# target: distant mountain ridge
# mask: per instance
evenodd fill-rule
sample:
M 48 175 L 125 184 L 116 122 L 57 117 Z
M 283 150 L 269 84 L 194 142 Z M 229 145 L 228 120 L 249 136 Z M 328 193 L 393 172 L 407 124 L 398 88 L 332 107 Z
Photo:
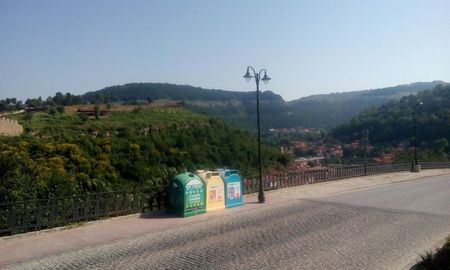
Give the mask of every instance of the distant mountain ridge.
M 394 146 L 406 142 L 406 146 L 412 146 L 414 136 L 413 125 L 413 109 L 416 105 L 416 115 L 418 144 L 426 146 L 430 148 L 440 143 L 436 140 L 444 139 L 450 142 L 450 84 L 441 84 L 430 90 L 420 91 L 415 95 L 411 95 L 405 96 L 398 100 L 394 100 L 377 107 L 373 107 L 365 110 L 344 123 L 333 129 L 332 133 L 335 138 L 345 142 L 350 142 L 361 139 L 363 130 L 368 129 L 370 136 L 370 143 L 382 145 L 382 144 Z M 444 148 L 450 149 L 447 144 Z
M 358 90 L 346 92 L 334 92 L 326 94 L 318 94 L 300 98 L 295 100 L 289 101 L 291 103 L 295 103 L 302 100 L 330 100 L 328 99 L 333 98 L 340 97 L 338 98 L 357 96 L 397 96 L 395 95 L 403 96 L 410 93 L 412 91 L 421 91 L 430 87 L 431 86 L 435 86 L 439 84 L 446 84 L 446 82 L 439 80 L 435 80 L 430 82 L 417 82 L 413 83 L 394 86 L 390 87 L 378 88 L 362 90 Z
M 306 126 L 334 127 L 348 120 L 353 116 L 368 108 L 381 105 L 392 100 L 399 99 L 404 96 L 416 93 L 423 90 L 432 89 L 440 84 L 448 84 L 438 80 L 430 82 L 419 82 L 396 86 L 376 89 L 365 90 L 337 93 L 314 95 L 287 102 L 293 113 L 292 116 L 296 118 Z
M 422 90 L 432 89 L 439 84 L 448 84 L 442 81 L 433 81 L 431 82 L 420 82 L 384 88 L 337 93 L 314 95 L 287 102 L 280 96 L 271 91 L 265 91 L 260 94 L 261 103 L 262 125 L 264 129 L 275 128 L 285 128 L 302 126 L 309 127 L 322 127 L 327 128 L 334 127 L 348 120 L 353 116 L 364 110 L 373 106 L 378 106 L 385 103 Z M 186 85 L 178 85 L 163 83 L 132 83 L 123 85 L 107 87 L 101 90 L 88 92 L 82 96 L 86 102 L 112 102 L 121 101 L 128 102 L 138 100 L 170 100 L 183 101 L 188 109 L 197 112 L 201 112 L 222 118 L 228 121 L 246 128 L 255 128 L 256 112 L 255 92 L 245 92 L 208 89 Z

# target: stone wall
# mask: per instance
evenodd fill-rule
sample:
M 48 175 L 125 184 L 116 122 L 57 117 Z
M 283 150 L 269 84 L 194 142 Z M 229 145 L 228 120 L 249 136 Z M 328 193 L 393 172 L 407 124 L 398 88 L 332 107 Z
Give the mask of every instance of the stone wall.
M 1 135 L 12 136 L 17 136 L 22 134 L 23 133 L 23 129 L 22 125 L 18 124 L 18 122 L 16 120 L 8 118 L 4 116 L 0 115 L 0 137 Z

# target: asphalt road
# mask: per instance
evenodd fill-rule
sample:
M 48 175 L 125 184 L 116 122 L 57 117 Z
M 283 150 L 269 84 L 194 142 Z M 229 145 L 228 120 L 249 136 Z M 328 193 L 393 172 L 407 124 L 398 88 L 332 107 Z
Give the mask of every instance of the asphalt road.
M 230 215 L 194 223 L 181 227 L 144 235 L 133 239 L 121 240 L 108 244 L 83 249 L 11 266 L 6 269 L 408 269 L 417 257 L 433 247 L 450 233 L 450 176 L 441 176 L 420 180 L 391 184 L 380 187 L 340 194 L 311 200 L 296 199 L 257 207 Z
M 392 209 L 420 212 L 432 214 L 450 215 L 450 175 L 433 177 L 417 181 L 410 181 L 395 183 L 385 186 L 373 189 L 363 191 L 353 192 L 332 196 L 322 199 L 322 201 L 329 202 L 333 202 L 363 206 Z

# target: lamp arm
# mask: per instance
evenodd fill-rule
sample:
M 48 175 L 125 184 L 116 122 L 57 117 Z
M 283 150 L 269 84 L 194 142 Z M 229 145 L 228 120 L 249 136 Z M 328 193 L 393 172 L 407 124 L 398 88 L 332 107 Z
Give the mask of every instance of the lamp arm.
M 247 68 L 252 70 L 253 72 L 254 77 L 255 77 L 257 73 L 256 73 L 255 69 L 251 66 L 248 66 Z
M 259 72 L 259 76 L 260 78 L 263 71 L 266 72 L 267 72 L 266 69 L 264 69 L 264 68 L 260 70 Z

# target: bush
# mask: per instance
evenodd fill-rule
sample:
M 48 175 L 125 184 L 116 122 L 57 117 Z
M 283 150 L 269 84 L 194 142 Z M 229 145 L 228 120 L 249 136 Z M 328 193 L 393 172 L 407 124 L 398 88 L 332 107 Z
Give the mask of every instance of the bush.
M 433 252 L 428 252 L 424 255 L 421 255 L 421 260 L 417 265 L 417 269 L 422 270 L 446 270 L 450 269 L 450 236 L 447 240 L 446 244 L 440 249 L 436 250 L 436 251 L 433 255 Z
M 65 107 L 61 105 L 62 106 L 58 106 L 57 109 L 57 111 L 60 113 L 64 113 L 65 109 Z

